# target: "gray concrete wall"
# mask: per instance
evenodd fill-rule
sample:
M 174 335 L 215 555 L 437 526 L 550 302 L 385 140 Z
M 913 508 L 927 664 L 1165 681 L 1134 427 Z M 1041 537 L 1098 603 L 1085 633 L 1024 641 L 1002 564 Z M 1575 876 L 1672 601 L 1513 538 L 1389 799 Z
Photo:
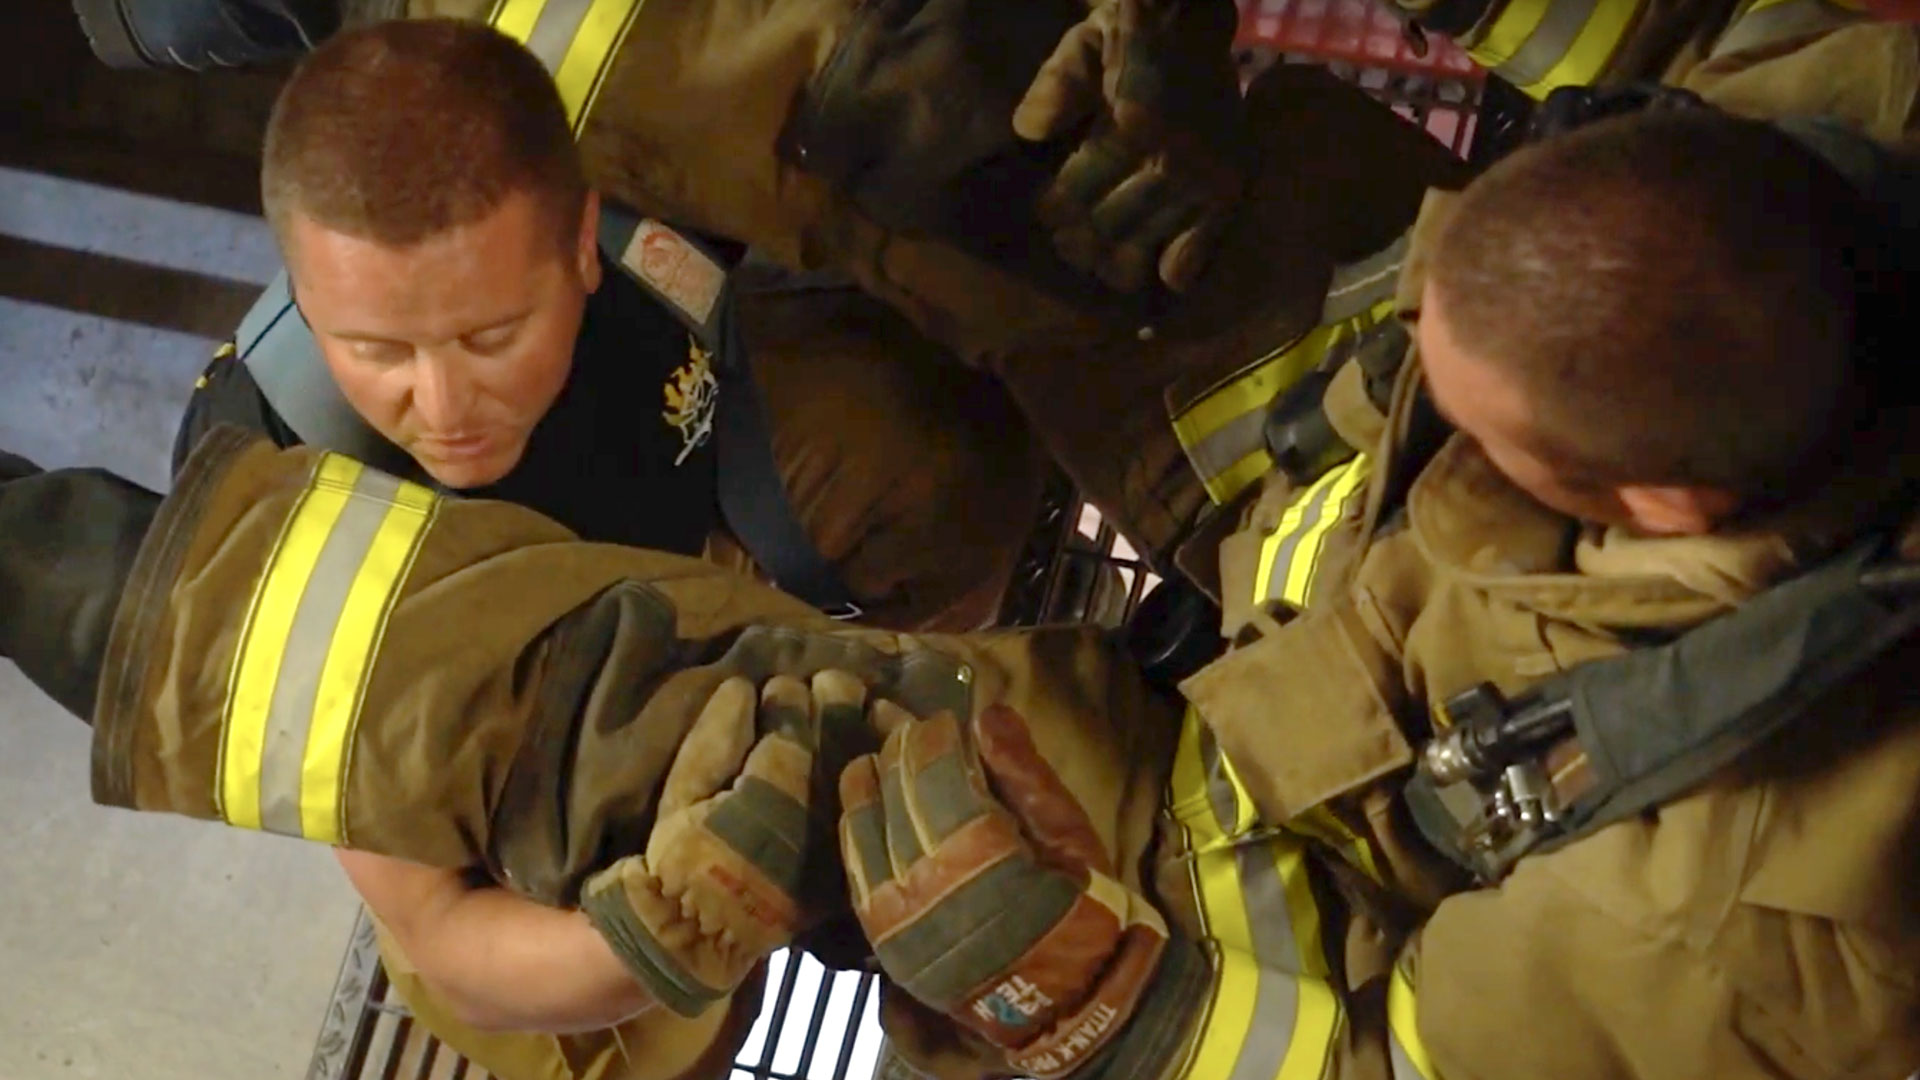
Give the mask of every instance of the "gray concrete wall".
M 0 1036 L 0 1080 L 274 1080 L 304 1076 L 357 905 L 328 851 L 291 841 L 176 819 L 100 809 L 88 799 L 88 734 L 0 660 Z M 166 483 L 166 459 L 177 417 L 215 342 L 276 265 L 270 241 L 260 220 L 0 169 L 0 445 L 49 465 L 101 464 L 156 488 Z

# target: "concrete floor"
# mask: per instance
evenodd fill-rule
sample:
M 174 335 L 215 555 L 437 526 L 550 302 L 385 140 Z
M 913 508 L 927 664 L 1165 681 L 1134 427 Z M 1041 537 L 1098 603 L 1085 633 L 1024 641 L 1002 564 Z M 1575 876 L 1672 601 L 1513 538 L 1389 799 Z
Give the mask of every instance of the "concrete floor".
M 0 1036 L 0 1080 L 271 1080 L 304 1076 L 357 905 L 327 850 L 178 819 L 103 810 L 88 799 L 88 733 L 0 661 Z M 98 464 L 161 488 L 175 421 L 215 342 L 181 330 L 231 325 L 237 303 L 275 268 L 270 238 L 259 220 L 0 170 L 0 445 L 47 465 Z

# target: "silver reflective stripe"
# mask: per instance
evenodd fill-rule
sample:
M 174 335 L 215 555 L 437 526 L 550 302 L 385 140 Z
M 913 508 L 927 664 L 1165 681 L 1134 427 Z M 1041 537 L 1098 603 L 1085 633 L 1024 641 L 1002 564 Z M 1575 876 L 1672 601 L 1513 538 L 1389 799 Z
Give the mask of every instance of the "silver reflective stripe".
M 1303 512 L 1298 527 L 1283 541 L 1270 562 L 1272 572 L 1262 601 L 1284 598 L 1289 572 L 1299 547 L 1303 540 L 1317 535 L 1322 517 L 1329 512 L 1328 506 L 1333 492 L 1338 485 L 1334 483 L 1320 482 L 1316 486 L 1312 499 Z M 1339 512 L 1337 503 L 1331 512 Z
M 1709 58 L 1716 58 L 1794 38 L 1818 34 L 1866 20 L 1865 13 L 1851 12 L 1820 0 L 1786 0 L 1764 6 L 1756 4 L 1734 20 L 1718 39 L 1709 54 Z
M 1322 324 L 1333 323 L 1362 314 L 1379 302 L 1392 296 L 1397 288 L 1399 273 L 1410 245 L 1410 233 L 1403 233 L 1391 245 L 1372 256 L 1336 269 L 1333 275 L 1321 319 Z
M 259 777 L 261 829 L 299 838 L 304 835 L 301 805 L 303 768 L 321 679 L 351 589 L 399 493 L 400 481 L 386 474 L 364 468 L 327 537 L 296 608 L 273 691 L 263 737 Z
M 1270 848 L 1263 842 L 1234 843 L 1243 897 L 1246 901 L 1255 959 L 1263 966 L 1291 972 L 1303 971 L 1282 884 Z M 1238 795 L 1225 770 L 1224 759 L 1210 727 L 1201 733 L 1201 756 L 1207 779 L 1208 798 L 1222 833 L 1230 838 L 1245 830 L 1238 829 L 1240 811 Z
M 551 73 L 557 74 L 593 0 L 547 0 L 525 44 Z
M 1302 970 L 1282 883 L 1267 843 L 1235 843 L 1233 849 L 1258 975 L 1252 1021 L 1227 1080 L 1274 1080 L 1286 1058 L 1295 1033 L 1299 1009 L 1299 985 L 1288 973 Z M 1238 797 L 1224 767 L 1224 760 L 1210 728 L 1201 730 L 1201 757 L 1207 780 L 1208 798 L 1222 835 L 1232 839 L 1238 831 Z
M 1389 1031 L 1390 1068 L 1393 1080 L 1436 1080 L 1436 1078 L 1428 1077 L 1419 1069 L 1405 1049 L 1397 1035 Z
M 1203 477 L 1221 476 L 1249 454 L 1265 449 L 1265 423 L 1268 411 L 1264 407 L 1250 410 L 1232 419 L 1189 449 L 1189 461 Z
M 1540 23 L 1506 61 L 1497 66 L 1495 71 L 1517 87 L 1529 87 L 1545 79 L 1567 55 L 1595 9 L 1597 0 L 1552 0 Z

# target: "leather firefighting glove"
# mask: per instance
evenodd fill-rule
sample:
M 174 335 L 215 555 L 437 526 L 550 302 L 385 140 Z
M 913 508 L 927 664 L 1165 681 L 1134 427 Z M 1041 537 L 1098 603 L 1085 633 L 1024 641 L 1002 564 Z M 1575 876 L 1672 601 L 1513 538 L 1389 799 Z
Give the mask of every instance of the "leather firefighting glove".
M 17 455 L 0 452 L 0 658 L 12 659 L 27 678 L 69 712 L 83 720 L 92 720 L 101 668 L 116 608 L 136 557 L 162 498 L 116 475 L 98 469 L 63 469 L 46 472 Z
M 880 753 L 858 759 L 842 774 L 840 842 L 854 907 L 884 971 L 902 990 L 1003 1050 L 1013 1073 L 1047 1080 L 1073 1072 L 1122 1031 L 1153 978 L 1169 933 L 1159 913 L 1117 879 L 1110 859 L 1085 811 L 1035 748 L 1021 715 L 1002 705 L 988 706 L 970 728 L 970 740 L 950 713 L 923 721 L 907 718 L 887 702 L 876 702 L 872 717 L 891 729 Z
M 1080 130 L 1088 132 L 1039 201 L 1038 213 L 1063 259 L 1122 291 L 1137 291 L 1156 273 L 1169 288 L 1185 291 L 1199 275 L 1244 188 L 1249 158 L 1239 76 L 1231 48 L 1239 13 L 1233 0 L 1098 0 L 1087 18 L 1066 33 L 1016 108 L 1012 121 L 1018 137 L 1043 143 Z
M 730 995 L 764 958 L 784 945 L 817 916 L 802 899 L 810 846 L 829 841 L 808 818 L 818 731 L 861 723 L 865 687 L 848 673 L 827 670 L 807 684 L 783 675 L 769 679 L 758 696 L 751 682 L 737 677 L 720 684 L 692 725 L 665 778 L 654 825 L 643 854 L 623 858 L 587 881 L 581 906 L 651 997 L 679 1015 L 695 1016 Z

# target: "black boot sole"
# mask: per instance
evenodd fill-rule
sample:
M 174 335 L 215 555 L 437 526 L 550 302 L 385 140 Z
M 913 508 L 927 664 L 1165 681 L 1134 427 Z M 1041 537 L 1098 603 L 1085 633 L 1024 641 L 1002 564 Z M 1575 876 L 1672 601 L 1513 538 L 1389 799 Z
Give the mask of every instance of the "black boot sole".
M 126 20 L 121 0 L 72 0 L 72 7 L 96 57 L 108 66 L 117 69 L 151 69 L 161 67 L 141 49 Z

